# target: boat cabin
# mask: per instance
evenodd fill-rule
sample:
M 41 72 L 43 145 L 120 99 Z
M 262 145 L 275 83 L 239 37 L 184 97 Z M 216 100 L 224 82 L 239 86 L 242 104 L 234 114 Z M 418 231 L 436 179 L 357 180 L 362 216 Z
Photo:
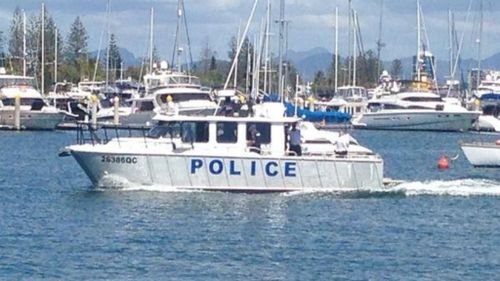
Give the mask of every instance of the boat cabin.
M 161 115 L 154 118 L 158 123 L 148 134 L 148 138 L 168 138 L 177 146 L 176 149 L 189 149 L 194 151 L 199 150 L 204 152 L 211 151 L 219 155 L 226 152 L 230 155 L 238 155 L 245 152 L 252 153 L 257 153 L 262 155 L 283 156 L 291 154 L 287 151 L 287 140 L 289 127 L 300 120 L 299 118 L 289 117 L 274 118 L 254 117 L 250 118 L 244 117 L 198 116 L 167 116 Z

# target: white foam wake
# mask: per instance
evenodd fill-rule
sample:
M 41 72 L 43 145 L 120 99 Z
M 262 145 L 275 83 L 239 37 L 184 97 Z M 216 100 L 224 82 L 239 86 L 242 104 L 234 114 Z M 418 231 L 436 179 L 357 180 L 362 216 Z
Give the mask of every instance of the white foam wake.
M 465 197 L 472 196 L 500 196 L 500 181 L 481 179 L 461 179 L 457 180 L 444 181 L 440 180 L 402 182 L 381 188 L 353 189 L 346 189 L 342 188 L 336 189 L 315 189 L 283 193 L 284 196 L 297 196 L 311 194 L 333 194 L 346 195 L 349 197 L 382 197 L 395 195 L 402 196 L 423 196 L 427 195 L 434 196 L 461 196 Z M 125 191 L 140 191 L 163 192 L 184 192 L 188 193 L 205 192 L 210 191 L 192 190 L 162 185 L 134 185 L 124 178 L 110 175 L 104 177 L 98 185 L 98 189 L 117 189 Z
M 443 196 L 500 196 L 500 182 L 496 181 L 481 179 L 460 179 L 462 180 L 440 181 L 439 180 L 433 181 L 426 181 L 404 182 L 389 189 L 390 192 L 401 192 L 408 196 L 430 195 Z

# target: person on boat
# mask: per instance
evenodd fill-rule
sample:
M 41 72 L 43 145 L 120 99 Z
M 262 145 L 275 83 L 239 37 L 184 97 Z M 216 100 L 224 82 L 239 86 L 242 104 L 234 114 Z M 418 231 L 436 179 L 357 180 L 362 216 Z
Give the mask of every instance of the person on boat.
M 166 99 L 167 101 L 165 111 L 167 115 L 176 115 L 178 114 L 178 110 L 177 106 L 173 101 L 173 99 L 171 95 L 168 95 Z
M 350 139 L 350 135 L 342 131 L 340 131 L 339 134 L 339 136 L 336 142 L 336 145 L 335 154 L 341 156 L 345 156 L 348 154 L 348 150 Z
M 231 101 L 231 97 L 226 97 L 224 101 L 224 104 L 221 111 L 222 111 L 223 115 L 228 116 L 233 116 L 234 112 L 234 105 L 232 99 Z
M 297 122 L 296 122 L 292 124 L 292 127 L 289 133 L 289 150 L 295 152 L 296 156 L 300 156 L 302 155 L 301 142 L 301 133 L 299 128 Z
M 250 147 L 250 151 L 260 153 L 261 145 L 260 137 L 260 133 L 257 129 L 255 124 L 251 124 L 248 131 L 248 146 Z

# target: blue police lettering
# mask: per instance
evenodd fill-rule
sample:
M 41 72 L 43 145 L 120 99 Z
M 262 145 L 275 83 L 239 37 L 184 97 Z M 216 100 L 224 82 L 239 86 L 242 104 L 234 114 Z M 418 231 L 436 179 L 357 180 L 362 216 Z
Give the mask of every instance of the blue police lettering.
M 286 177 L 297 177 L 297 162 L 283 162 L 280 168 L 279 162 L 273 161 L 268 161 L 266 162 L 262 161 L 261 164 L 264 171 L 264 176 L 273 177 L 277 176 L 281 173 Z M 227 169 L 229 176 L 240 176 L 244 167 L 242 164 L 238 165 L 239 161 L 237 160 L 230 160 L 225 163 L 223 159 L 213 159 L 208 162 L 208 173 L 212 175 L 219 175 L 223 173 L 225 168 L 229 168 Z M 204 165 L 204 160 L 202 159 L 193 158 L 191 161 L 191 166 L 190 168 L 191 174 L 196 174 Z M 251 160 L 250 163 L 249 172 L 248 170 L 250 176 L 257 176 L 257 170 L 258 160 Z M 225 167 L 226 163 L 229 167 Z
M 256 174 L 256 163 L 255 161 L 251 161 L 251 176 L 255 176 Z
M 192 159 L 191 162 L 191 174 L 195 174 L 197 169 L 201 168 L 203 165 L 203 161 L 200 159 Z
M 230 160 L 230 175 L 241 175 L 241 171 L 236 170 L 235 164 L 235 160 Z
M 285 177 L 296 177 L 296 162 L 285 162 L 285 167 L 284 171 Z
M 274 177 L 275 176 L 279 173 L 278 172 L 276 169 L 272 170 L 271 169 L 272 166 L 274 166 L 274 168 L 278 167 L 278 164 L 275 162 L 269 162 L 265 165 L 265 169 L 266 175 Z
M 213 174 L 217 175 L 221 173 L 222 173 L 224 166 L 223 162 L 220 160 L 217 159 L 210 161 L 209 166 L 209 170 L 211 174 Z

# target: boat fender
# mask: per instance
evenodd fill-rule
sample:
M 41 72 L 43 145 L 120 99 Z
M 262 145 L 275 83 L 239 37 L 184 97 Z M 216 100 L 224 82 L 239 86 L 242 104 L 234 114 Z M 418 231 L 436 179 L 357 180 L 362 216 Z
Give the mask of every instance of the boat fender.
M 449 167 L 449 158 L 447 156 L 443 155 L 439 158 L 437 166 L 438 168 L 438 169 L 442 170 L 450 168 Z
M 500 146 L 500 139 L 495 142 L 496 144 L 496 145 Z

